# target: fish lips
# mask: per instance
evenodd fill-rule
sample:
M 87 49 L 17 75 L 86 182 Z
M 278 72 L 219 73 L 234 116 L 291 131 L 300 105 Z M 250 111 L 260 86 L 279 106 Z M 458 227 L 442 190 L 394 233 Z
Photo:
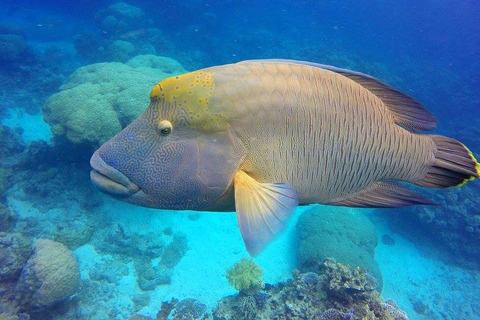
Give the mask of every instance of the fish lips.
M 126 176 L 118 170 L 107 164 L 99 155 L 97 150 L 90 160 L 90 164 L 93 169 L 90 173 L 90 177 L 93 184 L 101 191 L 112 196 L 122 198 L 131 196 L 139 191 L 139 187 L 135 184 Z

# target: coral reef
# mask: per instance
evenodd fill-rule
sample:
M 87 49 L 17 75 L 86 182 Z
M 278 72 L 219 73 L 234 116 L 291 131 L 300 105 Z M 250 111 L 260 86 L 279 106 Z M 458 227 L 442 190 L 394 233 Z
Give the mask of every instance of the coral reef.
M 102 63 L 90 65 L 77 69 L 69 78 L 68 82 L 61 87 L 61 91 L 51 96 L 45 103 L 42 110 L 44 119 L 51 127 L 54 136 L 59 137 L 65 136 L 72 143 L 83 143 L 98 146 L 112 137 L 137 117 L 148 105 L 149 92 L 154 84 L 166 77 L 185 72 L 179 63 L 169 58 L 150 56 L 139 56 L 129 60 L 126 64 L 118 63 Z
M 95 15 L 95 19 L 97 22 L 98 26 L 103 33 L 109 36 L 119 36 L 133 30 L 145 27 L 144 12 L 139 8 L 123 2 L 117 2 L 104 9 L 99 10 Z
M 150 54 L 167 54 L 173 56 L 170 52 L 172 44 L 159 29 L 152 27 L 152 21 L 146 18 L 144 12 L 139 8 L 123 2 L 117 2 L 104 9 L 99 10 L 95 15 L 95 20 L 98 31 L 85 32 L 74 36 L 75 47 L 80 56 L 88 63 L 103 61 L 113 61 L 124 62 L 137 55 Z
M 89 221 L 79 220 L 65 220 L 63 221 L 59 221 L 56 225 L 56 229 L 54 235 L 54 240 L 62 243 L 68 247 L 69 249 L 73 250 L 85 244 L 87 244 L 92 236 L 94 229 L 93 225 Z
M 137 278 L 137 282 L 140 289 L 146 291 L 155 289 L 156 286 L 161 285 L 169 284 L 171 280 L 172 270 L 161 264 L 155 266 L 151 266 L 150 260 L 138 259 L 135 263 L 135 267 Z
M 162 234 L 151 233 L 141 234 L 132 232 L 128 226 L 122 223 L 114 222 L 105 226 L 104 230 L 95 234 L 91 241 L 101 253 L 114 255 L 117 260 L 133 259 L 137 283 L 140 289 L 144 291 L 154 290 L 159 285 L 165 285 L 170 283 L 174 267 L 179 263 L 188 250 L 187 240 L 186 236 L 180 233 Z M 97 280 L 102 278 L 111 279 L 112 275 L 106 270 L 94 274 L 92 278 Z M 103 270 L 104 266 L 99 266 L 99 269 Z M 106 280 L 110 282 L 115 280 Z
M 25 37 L 17 30 L 5 30 L 4 28 L 0 28 L 0 68 L 4 68 L 6 67 L 11 68 L 13 64 L 18 64 L 23 61 L 28 59 L 32 59 L 33 57 L 31 50 L 27 45 Z
M 186 236 L 182 234 L 174 234 L 171 242 L 165 249 L 161 256 L 160 264 L 166 267 L 166 268 L 173 269 L 178 263 L 188 250 L 188 245 Z
M 114 222 L 106 227 L 106 233 L 100 235 L 100 239 L 96 239 L 93 242 L 101 252 L 108 253 L 119 254 L 132 257 L 148 258 L 152 259 L 160 257 L 164 251 L 165 247 L 164 241 L 160 235 L 154 233 L 140 234 L 133 233 L 127 225 L 118 222 Z
M 0 232 L 0 278 L 1 282 L 8 281 L 15 281 L 19 276 L 30 255 L 31 250 L 29 241 L 20 234 L 10 233 L 12 234 Z
M 241 292 L 236 295 L 223 298 L 213 311 L 213 319 L 322 319 L 326 320 L 339 319 L 380 319 L 394 320 L 408 319 L 405 313 L 399 309 L 397 305 L 390 301 L 384 302 L 375 288 L 376 284 L 372 282 L 366 271 L 362 269 L 352 269 L 348 266 L 338 263 L 331 259 L 325 259 L 316 272 L 302 273 L 294 271 L 293 278 L 285 283 L 280 283 L 276 285 L 267 285 L 264 290 L 253 295 L 246 295 Z
M 339 308 L 346 305 L 351 305 L 354 301 L 367 299 L 370 295 L 370 293 L 376 289 L 377 285 L 375 281 L 365 270 L 358 267 L 354 269 L 338 263 L 332 259 L 325 259 L 321 266 L 322 274 L 326 275 L 325 286 L 327 293 L 330 297 L 334 298 L 335 302 L 339 301 L 339 305 L 333 305 L 333 307 Z
M 26 147 L 22 140 L 21 134 L 22 128 L 11 128 L 2 124 L 0 127 L 0 138 L 2 141 L 0 148 L 0 159 L 2 159 L 2 163 L 4 158 L 14 155 L 16 155 L 24 151 L 25 147 Z M 6 165 L 3 162 L 2 165 Z
M 251 291 L 249 292 L 256 292 L 260 290 L 264 285 L 262 277 L 263 277 L 263 272 L 262 268 L 251 259 L 242 257 L 242 259 L 236 263 L 230 268 L 227 271 L 226 277 L 230 285 L 238 291 L 243 292 Z
M 368 270 L 372 276 L 376 278 L 379 286 L 377 289 L 381 292 L 382 284 L 382 277 L 380 269 L 374 259 L 374 250 L 378 243 L 378 239 L 375 227 L 369 219 L 361 213 L 351 211 L 347 208 L 338 208 L 333 212 L 329 207 L 315 206 L 306 211 L 299 217 L 297 225 L 297 235 L 299 240 L 297 250 L 297 265 L 300 270 L 305 271 L 310 271 L 316 268 L 317 264 L 326 258 L 331 257 L 342 263 L 347 264 L 353 267 L 361 267 Z
M 176 320 L 185 319 L 202 319 L 206 313 L 206 305 L 195 299 L 187 298 L 182 300 L 176 304 L 174 314 L 173 312 L 172 318 Z
M 186 319 L 195 320 L 208 319 L 208 317 L 206 305 L 195 299 L 191 298 L 187 298 L 180 301 L 176 299 L 172 299 L 168 302 L 163 302 L 160 310 L 157 314 L 156 319 L 159 320 L 168 320 L 166 319 L 181 320 Z
M 40 309 L 49 307 L 60 301 L 64 300 L 76 293 L 80 279 L 80 275 L 77 260 L 64 244 L 46 239 L 39 239 L 33 244 L 34 252 L 25 265 L 15 288 L 16 298 L 24 310 L 34 309 Z
M 394 212 L 386 212 L 380 209 L 378 214 L 387 216 L 394 230 L 408 237 L 419 246 L 423 247 L 425 252 L 433 253 L 435 257 L 448 263 L 453 263 L 467 268 L 480 269 L 480 234 L 480 214 L 478 214 L 480 187 L 478 183 L 470 183 L 460 188 L 450 188 L 446 190 L 436 190 L 435 193 L 431 192 L 431 197 L 439 206 L 424 206 L 401 209 Z
M 118 260 L 108 259 L 104 258 L 104 263 L 100 264 L 94 269 L 89 272 L 90 279 L 101 281 L 106 281 L 110 283 L 116 284 L 118 285 L 122 277 L 128 275 L 128 269 L 124 262 Z
M 0 232 L 2 232 L 11 231 L 14 227 L 18 217 L 17 213 L 9 207 L 5 206 L 4 204 L 0 202 Z M 0 173 L 1 175 L 1 170 Z

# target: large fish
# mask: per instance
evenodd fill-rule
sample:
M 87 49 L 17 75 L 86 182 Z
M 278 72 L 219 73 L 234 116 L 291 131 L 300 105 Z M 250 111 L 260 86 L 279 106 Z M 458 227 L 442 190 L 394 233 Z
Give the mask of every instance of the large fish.
M 140 117 L 96 151 L 91 160 L 91 179 L 100 190 L 126 202 L 148 207 L 179 210 L 236 211 L 241 233 L 250 255 L 257 255 L 272 238 L 282 230 L 298 204 L 317 203 L 355 207 L 399 207 L 433 202 L 395 182 L 404 181 L 421 186 L 440 188 L 459 185 L 480 175 L 480 167 L 470 151 L 460 142 L 443 136 L 419 134 L 421 130 L 433 130 L 436 124 L 435 118 L 414 99 L 365 74 L 307 62 L 283 60 L 259 60 L 208 68 L 166 79 L 155 85 L 150 94 L 151 103 Z

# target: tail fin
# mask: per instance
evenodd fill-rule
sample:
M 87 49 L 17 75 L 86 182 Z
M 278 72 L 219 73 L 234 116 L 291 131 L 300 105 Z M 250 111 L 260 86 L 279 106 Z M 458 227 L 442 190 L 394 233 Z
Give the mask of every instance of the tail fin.
M 430 136 L 437 146 L 436 158 L 434 164 L 423 179 L 414 183 L 418 185 L 427 187 L 440 188 L 463 185 L 468 181 L 480 176 L 480 166 L 479 164 L 471 152 L 461 143 L 456 140 L 447 137 L 436 135 L 430 135 Z

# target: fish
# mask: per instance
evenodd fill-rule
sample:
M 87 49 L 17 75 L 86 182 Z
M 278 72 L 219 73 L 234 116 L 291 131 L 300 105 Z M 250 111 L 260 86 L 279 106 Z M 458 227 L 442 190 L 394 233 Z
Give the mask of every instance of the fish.
M 96 151 L 91 158 L 91 181 L 101 191 L 128 203 L 159 209 L 223 212 L 235 211 L 242 238 L 250 255 L 255 257 L 285 228 L 298 205 L 318 204 L 366 208 L 393 208 L 414 205 L 430 205 L 435 203 L 405 186 L 405 182 L 423 187 L 442 188 L 461 185 L 480 176 L 480 166 L 470 150 L 457 140 L 439 135 L 421 133 L 436 128 L 436 118 L 415 99 L 369 75 L 326 65 L 294 60 L 249 60 L 236 63 L 211 67 L 164 79 L 152 88 L 148 107 L 138 118 Z

